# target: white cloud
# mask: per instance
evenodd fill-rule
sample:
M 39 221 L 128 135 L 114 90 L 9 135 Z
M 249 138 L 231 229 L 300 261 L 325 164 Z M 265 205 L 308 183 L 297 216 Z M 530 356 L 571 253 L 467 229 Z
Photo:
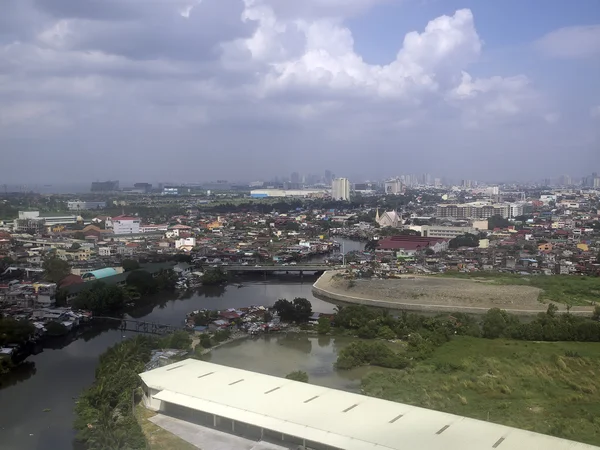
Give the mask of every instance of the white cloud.
M 22 31 L 14 27 L 10 39 L 0 41 L 0 140 L 10 136 L 17 123 L 22 130 L 30 126 L 31 135 L 44 135 L 45 128 L 60 137 L 59 126 L 74 125 L 50 147 L 69 148 L 69 139 L 92 142 L 99 147 L 119 149 L 129 143 L 133 160 L 142 150 L 164 155 L 164 161 L 177 154 L 193 161 L 211 151 L 206 167 L 220 163 L 229 168 L 231 160 L 259 153 L 254 164 L 249 156 L 243 170 L 253 165 L 290 164 L 296 153 L 277 159 L 282 148 L 298 148 L 298 165 L 329 157 L 337 164 L 347 160 L 348 148 L 354 148 L 356 162 L 365 148 L 381 149 L 379 157 L 398 150 L 398 155 L 421 149 L 454 146 L 461 153 L 469 144 L 462 133 L 464 127 L 472 128 L 468 136 L 486 132 L 481 142 L 528 134 L 528 142 L 550 132 L 548 124 L 563 124 L 558 111 L 535 86 L 535 79 L 506 68 L 501 75 L 481 75 L 477 64 L 485 47 L 470 10 L 464 9 L 413 26 L 412 30 L 389 30 L 401 45 L 384 64 L 372 64 L 358 49 L 351 29 L 364 11 L 387 0 L 181 0 L 149 2 L 134 0 L 99 2 L 92 14 L 76 2 L 45 2 L 33 21 L 21 21 L 16 16 L 0 19 L 0 23 L 34 23 Z
M 258 59 L 267 52 L 257 52 L 252 45 L 256 40 L 263 42 L 262 35 L 272 36 L 273 30 L 294 28 L 304 36 L 304 47 L 302 52 L 295 57 L 283 58 L 294 51 L 286 52 L 285 42 L 279 42 L 279 52 L 271 52 L 270 68 L 265 79 L 265 90 L 283 91 L 296 87 L 314 88 L 323 92 L 340 90 L 349 92 L 353 95 L 376 95 L 382 98 L 403 98 L 408 101 L 419 103 L 414 95 L 423 92 L 435 92 L 449 86 L 462 67 L 475 60 L 481 51 L 482 43 L 475 29 L 471 10 L 459 10 L 452 16 L 442 16 L 429 22 L 422 33 L 410 32 L 405 37 L 403 46 L 399 51 L 395 60 L 386 65 L 370 65 L 355 51 L 352 33 L 339 19 L 298 20 L 291 22 L 278 22 L 271 9 L 261 6 L 264 11 L 260 16 L 259 25 L 253 37 L 245 42 L 252 55 L 259 53 Z
M 561 28 L 547 34 L 537 41 L 535 45 L 539 51 L 550 57 L 568 59 L 579 59 L 595 57 L 600 57 L 600 25 L 592 25 L 590 26 L 576 26 Z

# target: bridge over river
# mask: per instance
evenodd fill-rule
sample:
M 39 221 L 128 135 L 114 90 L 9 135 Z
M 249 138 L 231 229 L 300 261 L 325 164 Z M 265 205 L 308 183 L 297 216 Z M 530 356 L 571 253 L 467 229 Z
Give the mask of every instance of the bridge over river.
M 297 265 L 257 265 L 253 266 L 249 265 L 222 265 L 220 266 L 222 270 L 230 272 L 254 272 L 258 273 L 277 272 L 319 272 L 333 269 L 336 267 L 325 264 L 299 264 Z

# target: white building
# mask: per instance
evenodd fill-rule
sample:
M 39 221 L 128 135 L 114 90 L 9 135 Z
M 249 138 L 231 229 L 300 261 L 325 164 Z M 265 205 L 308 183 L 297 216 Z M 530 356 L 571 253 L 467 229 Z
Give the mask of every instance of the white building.
M 135 217 L 123 216 L 112 217 L 113 230 L 114 234 L 118 235 L 121 234 L 136 234 L 140 233 L 140 219 Z
M 385 193 L 388 194 L 392 194 L 396 195 L 402 193 L 402 182 L 397 177 L 396 179 L 390 180 L 385 182 Z
M 385 212 L 380 216 L 378 208 L 377 210 L 376 215 L 375 221 L 382 227 L 389 227 L 396 228 L 402 224 L 402 220 L 399 214 L 395 211 L 391 211 Z
M 106 202 L 102 201 L 95 202 L 89 201 L 70 201 L 66 203 L 69 210 L 73 210 L 77 211 L 81 210 L 85 210 L 104 209 L 106 206 Z
M 142 373 L 143 401 L 147 408 L 192 424 L 200 431 L 204 427 L 243 436 L 248 440 L 278 443 L 284 448 L 308 448 L 316 450 L 403 450 L 409 449 L 444 450 L 510 450 L 533 449 L 556 450 L 591 450 L 597 447 L 474 419 L 362 395 L 192 359 L 188 359 Z
M 335 200 L 339 200 L 348 201 L 350 198 L 350 181 L 346 178 L 337 178 L 332 181 L 332 198 Z
M 451 238 L 450 239 L 469 233 L 472 234 L 478 234 L 478 232 L 475 228 L 471 227 L 457 227 L 453 226 L 433 225 L 422 225 L 421 230 L 422 236 L 427 237 Z
M 196 245 L 196 238 L 192 237 L 188 237 L 190 238 L 181 238 L 176 240 L 175 243 L 175 248 L 178 250 L 191 251 Z

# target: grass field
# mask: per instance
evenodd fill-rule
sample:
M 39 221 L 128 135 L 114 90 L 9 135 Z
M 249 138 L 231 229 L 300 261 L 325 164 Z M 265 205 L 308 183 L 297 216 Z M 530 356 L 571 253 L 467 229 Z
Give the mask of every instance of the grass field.
M 600 445 L 600 345 L 593 343 L 560 342 L 556 343 L 503 340 L 491 340 L 467 337 L 457 337 L 437 349 L 432 357 L 407 370 L 389 370 L 371 374 L 363 380 L 363 388 L 366 394 L 400 402 L 507 425 L 596 445 Z
M 198 448 L 173 434 L 156 425 L 148 419 L 157 414 L 141 405 L 136 406 L 136 416 L 141 426 L 148 443 L 148 450 L 198 450 Z
M 573 306 L 585 306 L 594 305 L 600 298 L 600 277 L 596 277 L 561 275 L 543 276 L 545 275 L 524 276 L 512 274 L 493 272 L 459 273 L 448 272 L 443 275 L 445 277 L 460 278 L 491 282 L 496 284 L 507 285 L 519 285 L 535 287 L 543 290 L 539 298 L 540 301 L 553 301 L 558 303 L 569 304 Z

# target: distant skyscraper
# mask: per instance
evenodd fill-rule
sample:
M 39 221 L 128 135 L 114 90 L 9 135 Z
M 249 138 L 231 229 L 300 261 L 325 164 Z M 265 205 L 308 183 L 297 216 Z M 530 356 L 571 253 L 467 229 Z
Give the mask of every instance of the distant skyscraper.
M 348 201 L 350 198 L 350 184 L 348 178 L 337 178 L 332 181 L 332 198 L 335 200 L 339 200 Z
M 300 183 L 300 176 L 298 172 L 293 172 L 290 179 L 291 181 L 291 183 L 296 184 Z
M 331 171 L 329 170 L 325 170 L 325 176 L 324 180 L 326 184 L 330 184 L 331 183 L 333 179 L 333 175 Z
M 396 195 L 402 193 L 402 183 L 399 178 L 389 180 L 385 182 L 385 193 L 388 194 L 392 194 Z

